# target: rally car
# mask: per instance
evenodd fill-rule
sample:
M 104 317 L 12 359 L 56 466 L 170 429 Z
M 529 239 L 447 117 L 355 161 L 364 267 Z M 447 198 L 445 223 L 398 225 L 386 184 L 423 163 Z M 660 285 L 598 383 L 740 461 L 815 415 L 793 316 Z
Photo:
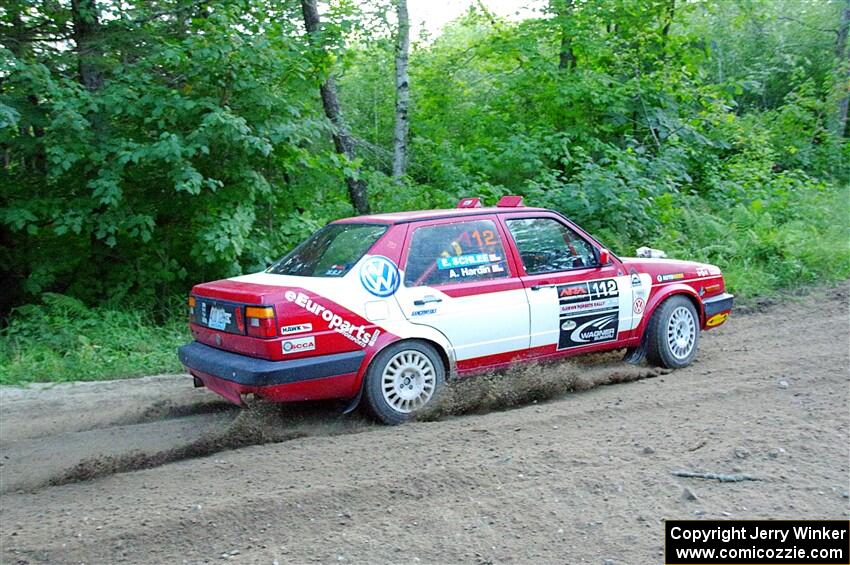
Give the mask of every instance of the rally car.
M 503 197 L 495 207 L 483 208 L 477 198 L 464 198 L 455 209 L 369 215 L 333 221 L 263 272 L 196 285 L 189 298 L 190 329 L 195 340 L 179 349 L 179 358 L 195 381 L 238 405 L 250 394 L 275 402 L 346 398 L 349 410 L 361 403 L 382 423 L 402 423 L 436 400 L 446 379 L 506 367 L 514 363 L 547 360 L 591 352 L 626 348 L 628 358 L 670 368 L 685 367 L 695 358 L 701 331 L 724 324 L 732 309 L 732 300 L 718 266 L 678 260 L 617 257 L 592 236 L 556 211 L 523 206 L 521 197 Z

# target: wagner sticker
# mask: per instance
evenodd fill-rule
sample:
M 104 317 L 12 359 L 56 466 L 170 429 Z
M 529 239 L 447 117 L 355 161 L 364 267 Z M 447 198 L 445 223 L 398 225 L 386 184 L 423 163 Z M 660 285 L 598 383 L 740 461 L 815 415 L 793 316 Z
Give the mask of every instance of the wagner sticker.
M 618 312 L 614 311 L 606 314 L 594 314 L 575 317 L 562 323 L 559 339 L 558 349 L 562 349 L 582 346 L 611 341 L 616 339 L 618 331 Z M 566 327 L 571 329 L 563 329 Z
M 559 304 L 559 321 L 560 327 L 558 349 L 562 349 L 609 341 L 616 339 L 619 327 L 619 307 L 620 293 L 617 281 L 613 278 L 593 281 L 560 285 L 556 287 Z

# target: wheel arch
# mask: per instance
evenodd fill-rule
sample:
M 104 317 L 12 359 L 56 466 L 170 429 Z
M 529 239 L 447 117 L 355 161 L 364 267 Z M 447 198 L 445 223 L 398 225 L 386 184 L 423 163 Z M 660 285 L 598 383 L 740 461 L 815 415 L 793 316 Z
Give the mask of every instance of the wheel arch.
M 353 411 L 359 404 L 362 397 L 366 381 L 366 375 L 373 363 L 376 357 L 389 346 L 404 342 L 420 342 L 425 343 L 433 347 L 439 355 L 445 371 L 445 377 L 447 380 L 453 377 L 456 373 L 456 362 L 450 348 L 434 339 L 427 337 L 417 336 L 415 337 L 394 339 L 385 341 L 371 351 L 367 355 L 358 372 L 357 393 L 350 401 L 344 411 L 346 413 Z
M 641 341 L 643 341 L 647 327 L 652 316 L 662 303 L 675 296 L 683 296 L 691 301 L 695 308 L 698 316 L 700 329 L 704 328 L 705 318 L 702 303 L 699 296 L 693 288 L 687 285 L 682 284 L 663 287 L 658 292 L 651 295 L 640 326 L 640 331 Z

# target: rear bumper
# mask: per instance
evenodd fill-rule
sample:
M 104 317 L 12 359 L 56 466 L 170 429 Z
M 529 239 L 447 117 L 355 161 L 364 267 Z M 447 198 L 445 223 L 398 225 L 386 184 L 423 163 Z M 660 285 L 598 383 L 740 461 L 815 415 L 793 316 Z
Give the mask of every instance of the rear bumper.
M 198 342 L 193 342 L 178 348 L 178 356 L 181 362 L 193 376 L 202 380 L 207 387 L 239 405 L 241 394 L 256 393 L 274 400 L 304 400 L 351 396 L 350 390 L 365 356 L 365 350 L 281 361 L 272 361 L 254 358 L 213 348 Z

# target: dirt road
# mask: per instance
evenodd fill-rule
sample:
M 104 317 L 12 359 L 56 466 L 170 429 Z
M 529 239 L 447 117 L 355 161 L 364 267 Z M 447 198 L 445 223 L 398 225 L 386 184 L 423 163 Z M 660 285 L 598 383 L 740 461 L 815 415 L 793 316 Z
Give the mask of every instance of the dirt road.
M 461 383 L 430 420 L 393 428 L 379 427 L 357 416 L 334 416 L 327 405 L 291 408 L 261 405 L 249 411 L 233 410 L 207 391 L 193 389 L 187 376 L 159 376 L 133 381 L 0 390 L 0 563 L 163 563 L 167 562 L 500 563 L 660 563 L 663 518 L 842 518 L 850 515 L 850 325 L 847 284 L 784 300 L 759 312 L 733 316 L 724 328 L 705 334 L 694 366 L 668 374 L 618 363 L 610 355 Z M 729 483 L 672 476 L 675 469 L 749 474 L 761 480 Z

